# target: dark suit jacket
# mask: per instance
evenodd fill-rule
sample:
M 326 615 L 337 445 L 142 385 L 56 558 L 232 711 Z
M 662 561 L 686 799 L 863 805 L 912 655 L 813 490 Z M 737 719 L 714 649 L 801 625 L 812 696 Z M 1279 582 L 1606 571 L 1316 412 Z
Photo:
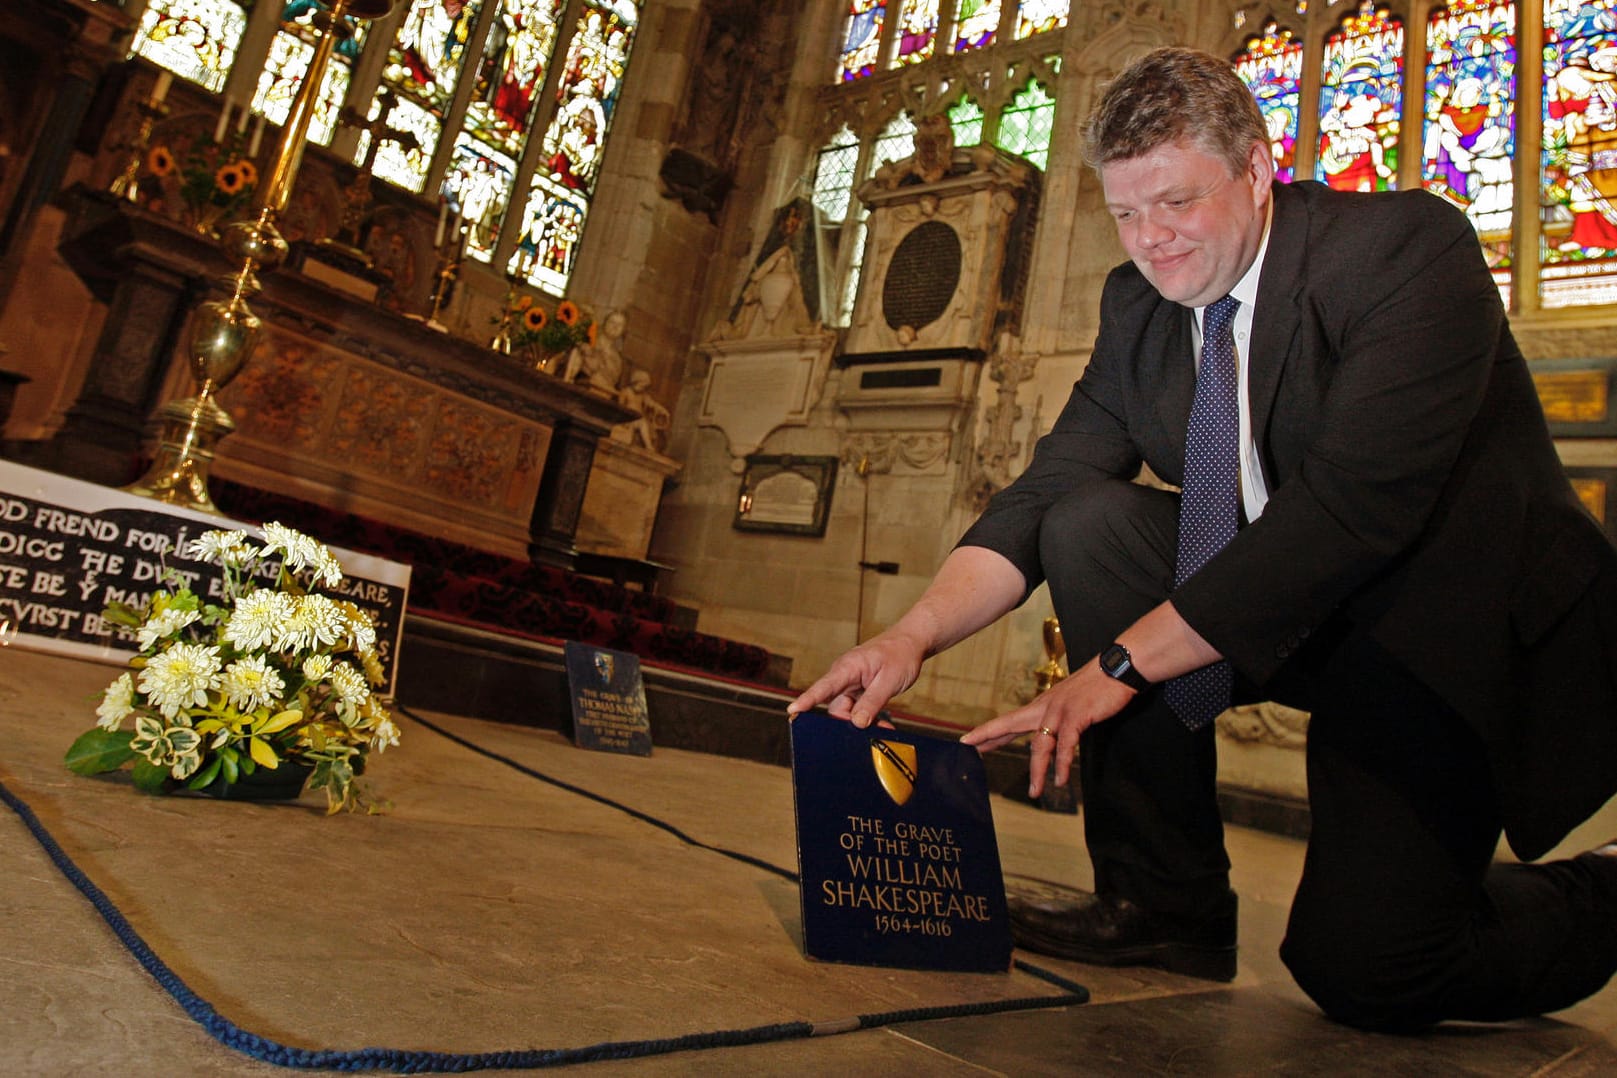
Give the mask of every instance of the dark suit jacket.
M 1354 196 L 1304 182 L 1274 186 L 1274 221 L 1259 285 L 1249 362 L 1252 423 L 1271 497 L 1263 513 L 1172 597 L 1177 610 L 1245 676 L 1263 685 L 1327 622 L 1366 632 L 1465 717 L 1488 746 L 1507 836 L 1520 857 L 1537 858 L 1617 791 L 1617 623 L 1617 552 L 1574 496 L 1556 457 L 1532 383 L 1468 220 L 1446 203 L 1423 192 Z M 1169 484 L 1181 482 L 1184 440 L 1194 386 L 1191 312 L 1159 295 L 1131 263 L 1113 270 L 1102 294 L 1100 332 L 1088 367 L 1024 476 L 998 495 L 961 543 L 995 548 L 1022 570 L 1030 590 L 1041 582 L 1037 527 L 1046 505 L 1098 478 L 1134 477 L 1143 462 Z

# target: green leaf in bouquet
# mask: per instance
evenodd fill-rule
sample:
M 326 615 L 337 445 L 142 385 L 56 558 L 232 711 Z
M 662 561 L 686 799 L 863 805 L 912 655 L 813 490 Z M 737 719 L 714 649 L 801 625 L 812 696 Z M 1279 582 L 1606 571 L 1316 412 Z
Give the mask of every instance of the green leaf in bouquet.
M 96 727 L 81 735 L 70 747 L 64 759 L 66 766 L 75 773 L 88 776 L 118 769 L 136 756 L 129 745 L 134 735 L 132 731 L 111 731 Z
M 154 764 L 143 757 L 136 757 L 133 769 L 134 786 L 143 792 L 157 794 L 165 792 L 166 784 L 170 776 L 170 769 L 161 765 Z

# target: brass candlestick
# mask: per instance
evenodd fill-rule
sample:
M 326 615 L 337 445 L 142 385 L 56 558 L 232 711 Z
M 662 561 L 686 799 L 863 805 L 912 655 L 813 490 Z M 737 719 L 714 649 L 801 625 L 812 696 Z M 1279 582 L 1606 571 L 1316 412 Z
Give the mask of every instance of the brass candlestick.
M 316 24 L 321 32 L 313 55 L 301 81 L 254 203 L 255 219 L 229 224 L 220 239 L 221 247 L 239 269 L 219 279 L 229 294 L 228 300 L 204 300 L 193 314 L 185 347 L 198 390 L 194 397 L 168 403 L 159 412 L 164 424 L 155 458 L 146 475 L 125 490 L 165 502 L 207 512 L 217 512 L 208 493 L 208 475 L 217 442 L 234 430 L 234 424 L 215 398 L 249 361 L 262 323 L 249 307 L 246 299 L 260 290 L 256 271 L 281 264 L 289 248 L 273 224 L 289 199 L 324 75 L 345 17 L 376 19 L 389 13 L 395 0 L 333 0 L 329 13 Z
M 454 282 L 458 277 L 465 255 L 465 231 L 463 225 L 455 238 L 439 248 L 436 275 L 437 280 L 433 291 L 431 308 L 426 323 L 429 327 L 446 333 L 448 327 L 438 321 L 438 316 L 447 301 Z
M 135 203 L 139 201 L 139 174 L 143 167 L 154 127 L 157 121 L 167 116 L 169 110 L 165 104 L 154 100 L 139 103 L 136 108 L 143 117 L 136 134 L 129 144 L 130 155 L 122 171 L 109 187 L 109 192 L 116 197 Z
M 514 320 L 516 312 L 517 281 L 515 277 L 508 275 L 508 288 L 503 301 L 502 313 L 494 335 L 489 343 L 490 349 L 508 355 L 512 353 L 514 341 Z

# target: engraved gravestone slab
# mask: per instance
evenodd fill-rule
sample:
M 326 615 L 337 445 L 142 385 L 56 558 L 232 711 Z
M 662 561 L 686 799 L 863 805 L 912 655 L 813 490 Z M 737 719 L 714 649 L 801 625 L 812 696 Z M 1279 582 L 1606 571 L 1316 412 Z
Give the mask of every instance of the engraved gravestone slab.
M 107 662 L 128 662 L 139 650 L 134 632 L 101 616 L 113 601 L 143 609 L 154 591 L 170 589 L 170 573 L 207 602 L 219 602 L 223 580 L 220 566 L 188 556 L 189 542 L 210 530 L 258 531 L 251 525 L 0 460 L 0 627 L 31 649 Z M 370 617 L 377 633 L 376 649 L 385 674 L 385 691 L 391 693 L 412 572 L 407 565 L 331 547 L 343 570 L 343 580 L 329 594 L 352 602 Z
M 1011 949 L 1005 895 L 984 770 L 976 751 L 955 741 L 885 729 L 864 730 L 814 710 L 793 719 L 791 737 L 805 953 L 811 958 L 856 964 L 953 971 L 1004 972 L 1010 967 Z
M 652 739 L 641 671 L 637 655 L 570 641 L 565 644 L 564 652 L 570 690 L 575 744 L 580 747 L 603 751 L 645 756 L 652 753 Z

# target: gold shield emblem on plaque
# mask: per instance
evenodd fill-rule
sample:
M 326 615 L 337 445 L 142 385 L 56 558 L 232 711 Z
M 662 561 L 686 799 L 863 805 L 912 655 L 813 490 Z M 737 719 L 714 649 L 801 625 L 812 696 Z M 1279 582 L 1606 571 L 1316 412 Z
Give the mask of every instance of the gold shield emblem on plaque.
M 900 806 L 904 805 L 913 794 L 917 771 L 917 754 L 915 745 L 897 742 L 877 740 L 872 742 L 871 748 L 875 772 L 885 792 Z

